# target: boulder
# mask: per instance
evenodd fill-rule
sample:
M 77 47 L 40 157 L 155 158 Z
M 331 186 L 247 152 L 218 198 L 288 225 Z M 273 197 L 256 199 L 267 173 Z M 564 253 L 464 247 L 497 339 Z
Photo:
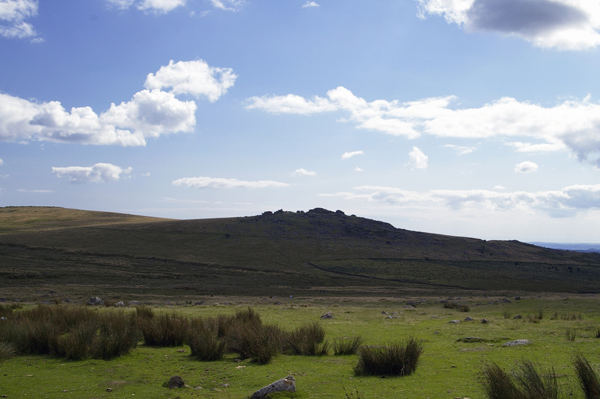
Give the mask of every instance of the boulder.
M 460 322 L 460 320 L 453 320 L 449 321 L 449 324 L 459 324 Z
M 481 323 L 484 324 L 488 324 L 489 322 L 487 319 L 483 318 L 482 320 L 481 318 Z
M 276 392 L 296 392 L 295 381 L 294 376 L 287 376 L 287 377 L 274 382 L 262 388 L 255 392 L 251 395 L 250 399 L 262 399 L 266 398 L 270 394 Z
M 468 316 L 463 320 L 466 322 L 473 321 L 474 319 L 469 316 Z
M 530 344 L 530 341 L 527 339 L 516 339 L 518 340 L 509 341 L 503 344 L 502 346 L 507 347 L 517 346 L 528 345 Z
M 119 301 L 115 303 L 114 306 L 115 307 L 125 307 L 125 303 L 123 301 Z
M 516 315 L 512 318 L 516 320 L 518 319 L 522 319 L 522 316 L 519 314 Z
M 332 312 L 327 312 L 319 317 L 321 318 L 319 319 L 332 319 L 333 317 L 333 316 Z
M 87 305 L 92 306 L 99 306 L 104 304 L 104 302 L 102 298 L 96 296 L 94 297 L 90 297 L 86 303 Z
M 186 385 L 185 384 L 183 380 L 180 376 L 172 376 L 166 384 L 166 386 L 170 389 L 178 388 L 182 388 Z

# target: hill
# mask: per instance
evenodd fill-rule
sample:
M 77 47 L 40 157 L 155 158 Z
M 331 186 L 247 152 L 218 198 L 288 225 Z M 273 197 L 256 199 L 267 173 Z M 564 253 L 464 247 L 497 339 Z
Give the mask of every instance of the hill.
M 303 212 L 266 212 L 259 216 L 235 218 L 191 220 L 168 220 L 110 213 L 82 211 L 59 208 L 13 207 L 0 209 L 0 294 L 7 297 L 33 297 L 65 295 L 81 296 L 97 294 L 134 297 L 152 296 L 193 297 L 205 295 L 396 295 L 411 293 L 442 293 L 477 291 L 600 292 L 600 254 L 555 250 L 514 241 L 490 241 L 425 233 L 398 229 L 387 223 L 320 209 Z

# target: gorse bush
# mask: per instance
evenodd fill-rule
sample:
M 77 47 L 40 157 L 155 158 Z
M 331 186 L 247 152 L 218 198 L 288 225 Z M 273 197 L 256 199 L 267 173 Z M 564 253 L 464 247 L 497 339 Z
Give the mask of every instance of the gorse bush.
M 482 381 L 487 398 L 492 399 L 558 399 L 559 395 L 558 390 L 557 377 L 553 370 L 542 376 L 538 372 L 533 363 L 523 360 L 511 376 L 503 370 L 496 363 L 491 363 L 485 366 L 482 373 Z
M 598 376 L 589 363 L 586 358 L 581 355 L 575 357 L 574 365 L 579 382 L 586 399 L 600 399 L 600 381 Z
M 416 370 L 419 358 L 423 351 L 423 347 L 421 343 L 414 338 L 409 338 L 405 343 L 396 343 L 383 346 L 364 346 L 359 349 L 359 360 L 354 370 L 356 375 L 386 375 L 403 376 L 410 375 Z
M 91 357 L 109 359 L 127 353 L 136 346 L 138 334 L 135 317 L 120 311 L 108 311 L 102 313 L 84 308 L 59 305 L 53 306 L 39 306 L 30 310 L 15 312 L 10 319 L 0 324 L 0 341 L 10 344 L 17 354 L 47 354 L 73 360 L 77 360 Z
M 347 337 L 337 338 L 333 340 L 333 351 L 336 356 L 343 355 L 348 355 L 355 354 L 359 348 L 362 343 L 362 339 L 359 335 L 355 337 Z

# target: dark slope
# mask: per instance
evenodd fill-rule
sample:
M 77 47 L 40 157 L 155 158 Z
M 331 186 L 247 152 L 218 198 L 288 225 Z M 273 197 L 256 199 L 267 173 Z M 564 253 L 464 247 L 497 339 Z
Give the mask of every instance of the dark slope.
M 587 292 L 600 292 L 600 255 L 547 249 L 514 241 L 489 241 L 416 232 L 393 228 L 390 224 L 315 208 L 308 212 L 269 212 L 255 217 L 174 221 L 136 220 L 126 215 L 106 223 L 55 224 L 44 231 L 29 231 L 17 225 L 0 231 L 0 287 L 10 293 L 17 289 L 35 290 L 44 287 L 84 294 L 91 292 L 115 292 L 136 295 L 193 295 L 216 294 L 249 295 L 274 295 L 306 293 L 323 294 L 395 294 L 409 290 L 436 292 L 462 290 L 509 290 Z M 33 208 L 14 208 L 24 213 L 31 212 Z M 55 208 L 61 212 L 81 212 Z

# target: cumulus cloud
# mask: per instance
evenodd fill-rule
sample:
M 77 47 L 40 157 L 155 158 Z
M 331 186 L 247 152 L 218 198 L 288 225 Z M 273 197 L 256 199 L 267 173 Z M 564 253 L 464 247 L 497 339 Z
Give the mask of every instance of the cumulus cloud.
M 240 10 L 244 4 L 246 0 L 211 0 L 213 7 L 226 11 L 230 11 L 235 12 Z
M 107 0 L 109 4 L 120 9 L 126 9 L 135 6 L 139 10 L 146 12 L 150 12 L 158 14 L 165 14 L 179 7 L 185 6 L 187 0 Z
M 515 165 L 514 171 L 517 173 L 521 173 L 523 174 L 536 172 L 538 169 L 538 165 L 535 163 L 531 161 L 524 161 Z
M 356 186 L 352 192 L 343 192 L 320 194 L 324 197 L 335 197 L 350 200 L 360 200 L 385 204 L 390 206 L 405 207 L 417 206 L 437 208 L 443 206 L 452 209 L 486 208 L 496 210 L 526 209 L 541 211 L 553 217 L 562 217 L 571 216 L 582 211 L 600 209 L 600 185 L 576 185 L 568 186 L 558 190 L 530 192 L 522 191 L 515 191 L 511 192 L 495 190 L 433 190 L 421 192 L 401 189 L 396 187 L 378 186 L 367 186 Z
M 147 88 L 135 93 L 129 101 L 113 104 L 105 112 L 98 114 L 90 107 L 74 107 L 67 111 L 59 101 L 37 102 L 0 93 L 0 141 L 46 141 L 101 145 L 142 146 L 146 144 L 146 139 L 168 134 L 193 131 L 196 124 L 195 112 L 197 108 L 195 101 L 177 99 L 178 94 L 204 95 L 211 101 L 216 101 L 232 84 L 235 76 L 231 70 L 210 67 L 203 60 L 173 63 L 148 76 L 146 84 Z
M 293 175 L 300 176 L 316 176 L 317 173 L 315 171 L 311 171 L 303 168 L 298 168 L 300 169 L 296 169 L 293 173 Z
M 345 152 L 341 155 L 341 159 L 345 160 L 348 159 L 352 158 L 356 156 L 359 156 L 364 154 L 364 151 L 360 150 L 356 150 L 358 151 Z
M 319 7 L 320 5 L 320 4 L 314 1 L 306 1 L 302 6 L 302 8 L 312 8 Z
M 429 160 L 428 156 L 421 151 L 418 147 L 414 146 L 409 153 L 409 165 L 413 168 L 420 169 L 424 169 L 428 168 L 428 160 Z
M 0 165 L 1 167 L 4 163 L 4 162 L 0 157 Z
M 579 159 L 589 161 L 600 165 L 600 104 L 591 101 L 589 97 L 579 100 L 570 100 L 548 107 L 508 97 L 501 98 L 478 107 L 462 108 L 455 106 L 457 98 L 452 96 L 429 98 L 406 102 L 379 99 L 368 102 L 342 86 L 327 92 L 327 97 L 315 97 L 311 100 L 296 95 L 255 97 L 249 99 L 247 108 L 276 113 L 307 114 L 338 111 L 347 113 L 349 117 L 343 120 L 353 122 L 356 127 L 408 138 L 416 138 L 422 135 L 428 135 L 446 138 L 481 139 L 497 137 L 512 138 L 514 147 L 519 151 L 554 151 L 566 148 L 575 153 Z M 523 138 L 530 141 L 516 141 Z
M 116 165 L 108 163 L 97 163 L 91 166 L 78 166 L 56 167 L 52 167 L 52 171 L 58 178 L 68 178 L 70 182 L 75 183 L 93 182 L 97 183 L 113 181 L 118 181 L 122 177 L 130 174 L 133 168 L 129 167 L 124 169 Z
M 454 150 L 459 156 L 470 154 L 476 150 L 476 147 L 472 146 L 465 146 L 450 144 L 445 144 L 444 147 L 447 148 Z
M 249 188 L 253 189 L 262 188 L 276 188 L 289 186 L 289 184 L 275 181 L 266 180 L 250 181 L 240 180 L 233 178 L 200 177 L 199 177 L 185 177 L 173 181 L 172 184 L 176 186 L 181 186 L 193 188 L 224 188 L 228 189 L 235 188 Z
M 38 12 L 38 0 L 0 0 L 0 36 L 7 38 L 14 38 L 18 39 L 29 38 L 33 41 L 39 41 L 42 39 L 37 36 L 35 29 L 31 23 L 25 21 L 28 19 L 36 16 Z
M 522 38 L 539 47 L 569 50 L 580 50 L 592 48 L 600 45 L 600 4 L 595 0 L 419 0 L 419 15 L 424 18 L 427 14 L 443 16 L 448 23 L 455 23 L 470 31 L 490 31 Z
M 224 68 L 212 67 L 202 60 L 174 62 L 172 59 L 167 66 L 162 66 L 155 74 L 149 73 L 146 79 L 145 86 L 148 89 L 170 89 L 171 92 L 177 95 L 182 94 L 188 94 L 198 98 L 204 96 L 212 102 L 217 100 L 226 93 L 229 88 L 233 86 L 237 77 L 230 68 Z
M 359 173 L 364 171 L 363 169 L 359 167 L 355 167 L 354 170 L 355 172 L 359 172 Z

